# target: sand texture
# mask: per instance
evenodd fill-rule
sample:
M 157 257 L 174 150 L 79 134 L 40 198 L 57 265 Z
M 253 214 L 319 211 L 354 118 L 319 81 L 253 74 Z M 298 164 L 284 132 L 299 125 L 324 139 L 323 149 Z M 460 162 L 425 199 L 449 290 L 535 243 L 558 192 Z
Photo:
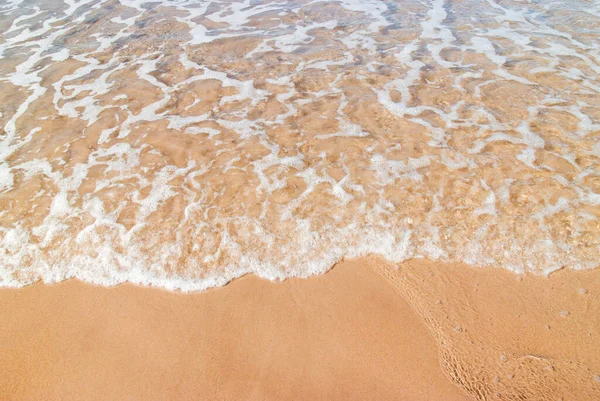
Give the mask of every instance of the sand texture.
M 434 340 L 408 304 L 379 276 L 362 263 L 341 263 L 324 276 L 273 283 L 250 276 L 236 280 L 223 288 L 187 295 L 128 285 L 103 289 L 72 280 L 52 286 L 35 285 L 21 290 L 0 290 L 0 399 L 4 401 L 157 400 L 434 400 L 465 401 L 471 399 L 442 373 Z
M 51 286 L 39 284 L 21 289 L 0 290 L 0 398 L 4 400 L 292 400 L 555 400 L 591 401 L 600 399 L 598 336 L 600 310 L 600 275 L 597 270 L 585 272 L 561 271 L 546 278 L 534 276 L 520 277 L 501 269 L 477 269 L 467 266 L 411 261 L 397 268 L 374 258 L 340 263 L 325 275 L 275 283 L 248 276 L 234 281 L 225 287 L 194 294 L 181 294 L 130 285 L 106 288 L 70 281 Z
M 536 400 L 591 401 L 600 400 L 600 275 L 599 270 L 585 271 L 562 270 L 547 277 L 528 275 L 519 276 L 502 269 L 482 269 L 459 264 L 445 264 L 422 261 L 413 261 L 402 264 L 398 270 L 377 260 L 369 265 L 384 274 L 423 318 L 440 347 L 441 360 L 445 370 L 453 380 L 479 400 Z
M 0 4 L 0 401 L 189 400 L 431 400 L 600 401 L 600 138 L 600 1 L 596 0 L 341 0 L 337 1 L 95 0 L 8 0 Z

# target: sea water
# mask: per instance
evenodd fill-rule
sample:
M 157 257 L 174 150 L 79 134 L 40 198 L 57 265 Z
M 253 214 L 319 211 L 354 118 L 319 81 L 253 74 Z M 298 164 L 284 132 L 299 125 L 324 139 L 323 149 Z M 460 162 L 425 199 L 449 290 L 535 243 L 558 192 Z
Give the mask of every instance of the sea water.
M 545 274 L 561 268 L 586 269 L 597 267 L 600 255 L 600 3 L 593 1 L 440 0 L 404 1 L 350 0 L 331 1 L 65 0 L 5 0 L 0 5 L 0 286 L 22 286 L 39 280 L 54 282 L 74 277 L 97 284 L 111 285 L 127 281 L 171 289 L 198 290 L 221 285 L 248 272 L 271 280 L 322 273 L 342 259 L 377 254 L 395 262 L 417 257 Z

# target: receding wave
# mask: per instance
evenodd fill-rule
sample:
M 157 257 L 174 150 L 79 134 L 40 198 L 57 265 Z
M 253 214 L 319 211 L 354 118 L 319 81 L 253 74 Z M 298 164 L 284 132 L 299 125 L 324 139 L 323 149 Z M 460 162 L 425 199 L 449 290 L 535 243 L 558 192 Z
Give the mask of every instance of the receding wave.
M 0 215 L 0 286 L 22 286 L 38 280 L 53 282 L 74 277 L 106 286 L 126 281 L 193 291 L 218 285 L 249 272 L 272 279 L 321 273 L 343 258 L 377 253 L 392 261 L 419 258 L 501 266 L 520 272 L 547 273 L 562 267 L 585 269 L 596 267 L 600 258 L 600 3 L 585 1 L 438 0 L 426 1 L 175 1 L 103 0 L 27 1 L 11 0 L 0 3 Z

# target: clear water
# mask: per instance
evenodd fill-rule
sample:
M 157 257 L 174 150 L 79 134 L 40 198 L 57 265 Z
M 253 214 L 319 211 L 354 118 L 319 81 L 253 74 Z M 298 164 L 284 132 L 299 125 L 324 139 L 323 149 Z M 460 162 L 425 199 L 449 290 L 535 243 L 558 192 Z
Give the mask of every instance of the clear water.
M 377 253 L 394 262 L 418 257 L 545 274 L 563 267 L 586 269 L 596 267 L 600 256 L 600 3 L 590 1 L 278 1 L 0 1 L 0 286 L 22 286 L 38 280 L 53 282 L 74 277 L 106 286 L 127 281 L 172 289 L 201 290 L 250 272 L 271 279 L 322 273 L 343 258 Z

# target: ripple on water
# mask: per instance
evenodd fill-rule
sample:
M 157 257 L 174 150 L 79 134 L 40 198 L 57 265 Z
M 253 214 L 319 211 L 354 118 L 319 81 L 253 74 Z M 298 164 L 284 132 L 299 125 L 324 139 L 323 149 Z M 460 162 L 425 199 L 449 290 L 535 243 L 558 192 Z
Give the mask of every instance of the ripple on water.
M 503 266 L 518 272 L 548 273 L 564 266 L 577 269 L 595 268 L 600 256 L 600 181 L 599 168 L 600 99 L 599 6 L 584 1 L 523 3 L 514 1 L 404 1 L 400 4 L 349 0 L 332 3 L 301 1 L 283 4 L 275 2 L 115 1 L 20 2 L 15 0 L 0 6 L 0 190 L 0 286 L 21 286 L 40 279 L 51 282 L 71 277 L 106 285 L 127 281 L 188 290 L 217 286 L 248 272 L 273 279 L 322 273 L 342 258 L 375 253 L 394 261 L 418 258 Z

